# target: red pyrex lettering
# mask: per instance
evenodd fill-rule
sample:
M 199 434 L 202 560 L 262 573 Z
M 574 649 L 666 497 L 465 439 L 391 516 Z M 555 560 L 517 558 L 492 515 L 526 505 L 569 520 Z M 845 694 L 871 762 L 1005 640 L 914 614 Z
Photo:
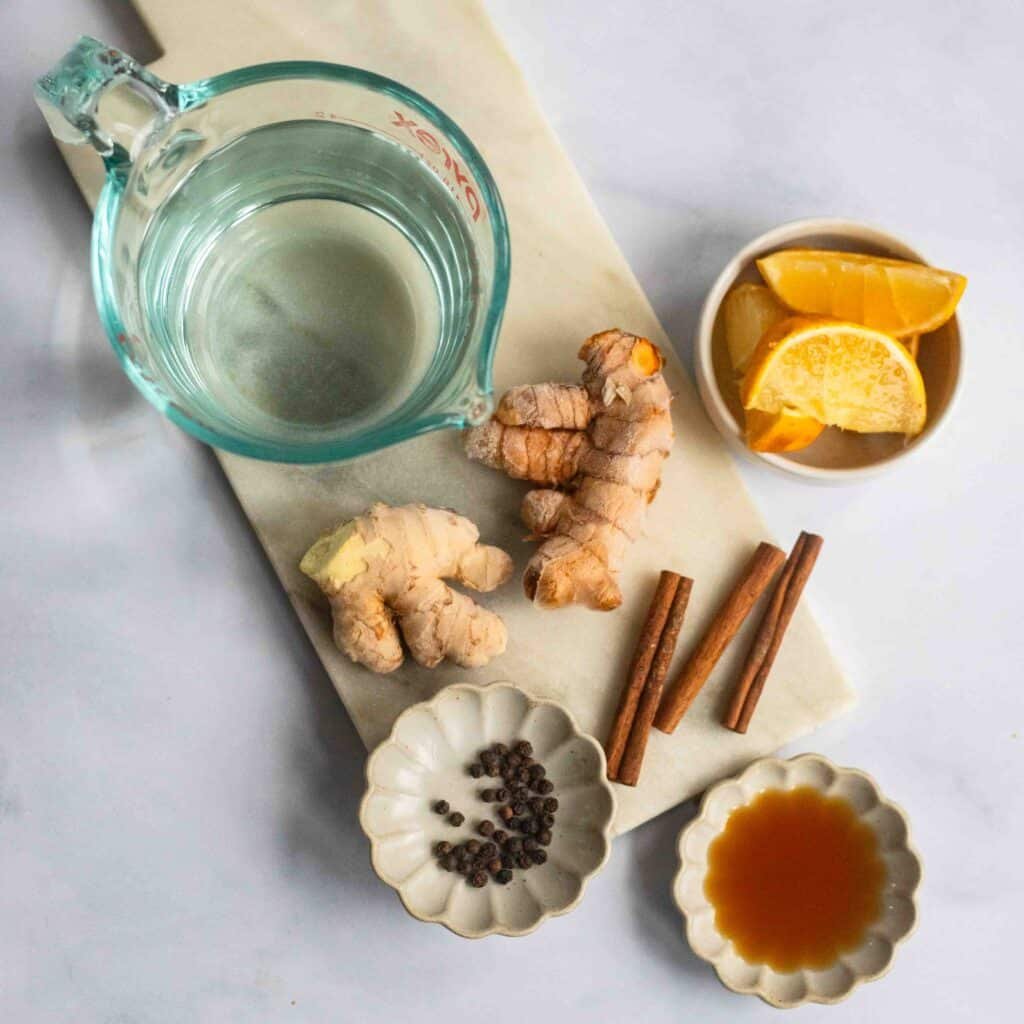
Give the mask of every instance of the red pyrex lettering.
M 433 163 L 430 164 L 457 196 L 461 188 L 461 193 L 469 209 L 474 222 L 478 220 L 482 211 L 481 203 L 477 194 L 457 161 L 445 147 L 427 130 L 419 127 L 418 123 L 407 118 L 398 111 L 394 111 L 396 119 L 391 123 L 394 127 L 403 128 L 424 148 L 431 153 L 444 156 L 444 167 L 455 177 L 454 186 Z

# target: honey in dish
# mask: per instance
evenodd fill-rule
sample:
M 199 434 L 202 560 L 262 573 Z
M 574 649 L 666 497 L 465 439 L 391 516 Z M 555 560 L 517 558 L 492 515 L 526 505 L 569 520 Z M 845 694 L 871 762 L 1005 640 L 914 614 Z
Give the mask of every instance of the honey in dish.
M 807 786 L 788 791 L 767 789 L 748 805 L 732 811 L 721 834 L 711 844 L 704 892 L 715 909 L 716 927 L 746 961 L 786 972 L 801 968 L 822 969 L 834 963 L 840 954 L 859 947 L 871 922 L 879 916 L 885 871 L 874 832 L 858 818 L 846 800 L 825 796 Z

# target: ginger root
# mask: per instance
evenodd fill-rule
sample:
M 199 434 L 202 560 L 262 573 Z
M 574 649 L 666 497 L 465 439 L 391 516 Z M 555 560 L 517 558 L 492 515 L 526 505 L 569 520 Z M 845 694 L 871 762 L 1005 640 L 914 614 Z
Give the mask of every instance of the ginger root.
M 614 329 L 594 335 L 583 344 L 578 357 L 587 363 L 582 385 L 551 383 L 514 387 L 502 397 L 492 421 L 469 430 L 464 444 L 469 457 L 516 478 L 549 485 L 526 494 L 520 514 L 535 538 L 546 538 L 530 560 L 524 576 L 526 595 L 543 609 L 578 602 L 603 611 L 617 607 L 623 599 L 616 578 L 628 548 L 642 528 L 646 508 L 658 489 L 662 464 L 672 447 L 671 395 L 661 372 L 664 360 L 658 348 L 648 340 Z
M 333 615 L 335 644 L 353 660 L 378 673 L 391 673 L 404 662 L 398 626 L 412 656 L 419 664 L 432 668 L 445 658 L 465 667 L 480 667 L 505 650 L 508 631 L 500 618 L 442 582 L 449 577 L 477 591 L 491 591 L 507 581 L 514 567 L 511 558 L 499 548 L 478 544 L 479 531 L 471 521 L 450 511 L 419 505 L 392 507 L 377 502 L 363 515 L 324 535 L 305 553 L 299 569 L 317 583 L 329 599 Z

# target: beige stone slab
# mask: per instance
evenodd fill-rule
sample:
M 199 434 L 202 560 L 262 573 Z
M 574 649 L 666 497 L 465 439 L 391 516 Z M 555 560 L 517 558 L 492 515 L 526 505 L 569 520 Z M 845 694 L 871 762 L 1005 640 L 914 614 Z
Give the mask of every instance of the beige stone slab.
M 347 661 L 332 645 L 326 607 L 296 568 L 300 555 L 319 532 L 377 500 L 449 505 L 477 520 L 485 540 L 512 551 L 522 567 L 529 554 L 517 510 L 525 486 L 465 461 L 455 434 L 430 435 L 352 465 L 311 468 L 272 465 L 221 454 L 221 464 L 366 745 L 377 744 L 401 709 L 456 679 L 511 679 L 568 705 L 584 729 L 603 737 L 611 721 L 623 672 L 658 570 L 670 567 L 696 579 L 679 660 L 694 643 L 736 571 L 766 532 L 727 452 L 707 420 L 689 379 L 673 355 L 666 371 L 677 398 L 673 406 L 678 445 L 666 468 L 663 486 L 622 580 L 626 602 L 610 615 L 575 609 L 543 613 L 532 609 L 514 584 L 483 600 L 507 619 L 511 639 L 508 653 L 476 673 L 447 667 L 429 672 L 409 663 L 391 677 L 377 678 Z M 498 182 L 509 214 L 513 255 L 512 286 L 496 364 L 496 387 L 550 378 L 577 379 L 577 343 L 596 330 L 617 324 L 672 349 L 641 289 L 483 9 L 476 0 L 444 3 L 241 0 L 134 0 L 165 52 L 153 70 L 180 82 L 265 60 L 306 57 L 363 66 L 398 79 L 428 96 L 456 119 L 482 151 Z M 803 607 L 796 616 L 749 735 L 738 737 L 717 724 L 752 625 L 742 633 L 673 737 L 654 732 L 640 785 L 634 790 L 618 787 L 617 832 L 629 830 L 844 710 L 854 698 L 810 613 Z M 68 161 L 88 197 L 96 198 L 96 164 L 77 151 Z

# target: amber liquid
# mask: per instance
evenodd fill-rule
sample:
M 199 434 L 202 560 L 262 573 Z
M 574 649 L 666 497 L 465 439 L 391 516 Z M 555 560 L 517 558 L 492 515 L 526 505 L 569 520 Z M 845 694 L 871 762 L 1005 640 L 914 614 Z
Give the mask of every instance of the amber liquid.
M 840 954 L 859 947 L 870 924 L 879 916 L 885 871 L 874 832 L 860 820 L 846 800 L 824 796 L 809 787 L 789 791 L 768 790 L 730 815 L 723 831 L 711 844 L 704 892 L 715 909 L 716 929 L 731 941 L 744 960 L 785 972 L 801 968 L 824 969 L 834 963 Z

